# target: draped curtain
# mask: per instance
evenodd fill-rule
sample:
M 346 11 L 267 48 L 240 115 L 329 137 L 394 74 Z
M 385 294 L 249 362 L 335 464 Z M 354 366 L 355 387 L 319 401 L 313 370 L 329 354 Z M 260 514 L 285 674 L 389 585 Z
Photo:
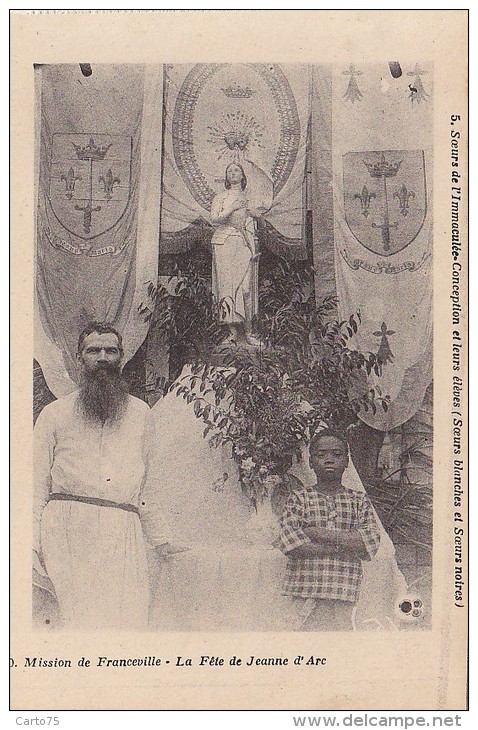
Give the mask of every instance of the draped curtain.
M 188 241 L 180 232 L 194 233 L 194 221 L 208 221 L 212 197 L 224 188 L 225 169 L 230 162 L 239 162 L 244 168 L 248 181 L 247 190 L 251 206 L 267 208 L 263 218 L 267 225 L 268 238 L 277 240 L 277 247 L 283 251 L 285 247 L 292 256 L 305 258 L 303 234 L 303 193 L 310 87 L 310 70 L 308 66 L 268 64 L 181 64 L 167 67 L 166 82 L 163 194 L 161 214 L 161 254 L 181 253 Z M 188 235 L 189 240 L 195 240 L 194 235 Z
M 35 355 L 51 391 L 58 397 L 74 389 L 76 377 L 75 353 L 78 334 L 89 319 L 109 320 L 124 333 L 126 359 L 131 358 L 145 338 L 148 329 L 137 307 L 147 300 L 148 282 L 157 280 L 158 242 L 162 256 L 179 253 L 192 242 L 206 243 L 211 199 L 223 188 L 225 169 L 232 160 L 243 165 L 248 181 L 247 189 L 251 205 L 263 208 L 260 234 L 280 253 L 306 259 L 304 210 L 311 210 L 317 300 L 336 291 L 342 318 L 359 310 L 362 322 L 354 342 L 362 351 L 378 353 L 383 361 L 382 377 L 369 380 L 391 398 L 389 410 L 360 415 L 368 425 L 385 432 L 412 418 L 431 380 L 432 360 L 432 67 L 404 64 L 402 77 L 392 80 L 387 63 L 359 66 L 319 66 L 264 64 L 200 64 L 160 66 L 94 65 L 91 77 L 83 77 L 77 65 L 42 66 L 37 69 L 37 233 L 35 317 Z
M 432 67 L 403 64 L 403 75 L 397 79 L 392 78 L 386 62 L 379 64 L 314 69 L 312 113 L 312 151 L 317 195 L 314 200 L 314 250 L 318 279 L 327 271 L 333 247 L 336 285 L 340 314 L 344 319 L 359 310 L 362 322 L 354 342 L 361 351 L 378 354 L 383 362 L 382 377 L 370 376 L 370 384 L 379 387 L 383 395 L 390 395 L 391 403 L 386 413 L 380 406 L 377 413 L 361 413 L 362 420 L 373 428 L 388 431 L 409 420 L 419 407 L 432 377 L 432 201 L 433 197 L 432 140 Z M 326 286 L 319 280 L 316 286 L 324 292 L 331 285 L 327 279 Z
M 161 66 L 123 65 L 94 65 L 91 77 L 83 77 L 78 65 L 41 66 L 37 70 L 37 147 L 39 151 L 36 238 L 35 357 L 40 364 L 49 388 L 57 397 L 72 391 L 76 386 L 77 373 L 75 359 L 78 336 L 83 327 L 91 320 L 109 321 L 123 334 L 126 361 L 132 357 L 145 338 L 148 328 L 138 311 L 139 304 L 147 299 L 147 283 L 156 281 L 158 261 L 163 73 Z

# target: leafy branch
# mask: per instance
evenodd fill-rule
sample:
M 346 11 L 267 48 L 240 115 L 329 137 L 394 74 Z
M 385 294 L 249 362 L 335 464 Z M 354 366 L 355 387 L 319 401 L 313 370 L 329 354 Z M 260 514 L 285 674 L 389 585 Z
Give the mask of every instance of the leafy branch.
M 193 406 L 195 416 L 205 422 L 204 434 L 214 446 L 229 444 L 238 466 L 242 487 L 254 503 L 264 491 L 266 481 L 272 476 L 284 476 L 294 459 L 300 458 L 302 444 L 320 427 L 326 425 L 344 430 L 356 422 L 360 411 L 388 410 L 389 398 L 382 395 L 379 388 L 369 386 L 368 374 L 380 375 L 382 366 L 375 353 L 361 353 L 352 342 L 360 326 L 360 312 L 355 312 L 342 322 L 336 318 L 337 298 L 330 296 L 316 304 L 312 268 L 305 266 L 294 267 L 281 259 L 261 287 L 259 313 L 254 324 L 263 344 L 260 348 L 230 347 L 222 349 L 222 367 L 212 366 L 210 356 L 221 351 L 223 331 L 218 323 L 218 310 L 205 280 L 194 272 L 177 272 L 168 291 L 165 287 L 151 287 L 149 294 L 154 306 L 143 309 L 155 328 L 169 343 L 170 352 L 180 347 L 191 371 L 173 383 L 172 390 Z

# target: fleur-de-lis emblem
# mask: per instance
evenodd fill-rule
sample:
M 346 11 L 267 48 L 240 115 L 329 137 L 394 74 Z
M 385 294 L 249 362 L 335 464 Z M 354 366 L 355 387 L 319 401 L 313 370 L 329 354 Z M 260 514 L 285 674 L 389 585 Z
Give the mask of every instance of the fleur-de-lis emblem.
M 393 197 L 398 199 L 400 208 L 400 213 L 404 216 L 408 215 L 409 209 L 409 200 L 415 198 L 415 193 L 412 191 L 408 191 L 407 187 L 403 183 L 399 190 L 397 190 L 393 193 Z
M 379 361 L 381 365 L 385 364 L 388 362 L 392 363 L 394 357 L 389 344 L 388 337 L 396 333 L 394 331 L 388 329 L 386 323 L 383 321 L 380 330 L 372 333 L 376 337 L 380 337 L 381 339 L 379 348 L 376 354 Z
M 362 215 L 367 218 L 369 214 L 370 203 L 372 199 L 376 198 L 376 194 L 369 191 L 366 185 L 364 185 L 360 194 L 355 194 L 353 199 L 359 199 L 361 206 L 361 211 Z
M 110 167 L 105 176 L 99 176 L 99 184 L 103 186 L 103 190 L 106 195 L 106 199 L 111 200 L 114 189 L 115 184 L 120 184 L 120 178 L 114 177 L 114 176 Z
M 66 196 L 70 201 L 72 197 L 77 179 L 78 180 L 82 180 L 81 176 L 76 176 L 73 168 L 70 167 L 67 174 L 61 174 L 60 180 L 65 183 Z

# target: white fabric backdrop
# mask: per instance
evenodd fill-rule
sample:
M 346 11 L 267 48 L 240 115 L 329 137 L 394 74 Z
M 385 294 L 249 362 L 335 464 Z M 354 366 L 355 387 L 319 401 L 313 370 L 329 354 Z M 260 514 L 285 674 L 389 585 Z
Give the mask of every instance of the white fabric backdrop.
M 392 79 L 386 62 L 379 64 L 359 66 L 356 80 L 362 97 L 354 102 L 344 96 L 350 78 L 345 67 L 334 67 L 332 88 L 332 136 L 335 260 L 337 291 L 341 315 L 346 319 L 359 308 L 362 318 L 362 324 L 356 337 L 357 346 L 364 352 L 377 352 L 381 340 L 373 333 L 379 331 L 383 322 L 393 334 L 388 337 L 394 361 L 383 366 L 382 378 L 371 378 L 371 384 L 378 384 L 383 393 L 391 396 L 392 404 L 387 414 L 379 408 L 377 414 L 361 413 L 361 418 L 372 427 L 382 430 L 390 430 L 410 419 L 420 405 L 432 376 L 432 219 L 433 179 L 432 156 L 433 133 L 432 118 L 432 68 L 424 64 L 423 82 L 427 89 L 428 99 L 411 102 L 409 86 L 415 80 L 408 73 L 413 65 L 402 64 L 404 73 L 400 79 Z M 423 226 L 413 242 L 401 251 L 388 256 L 373 253 L 358 242 L 346 222 L 344 204 L 344 177 L 347 173 L 344 155 L 350 152 L 383 151 L 400 151 L 415 150 L 424 152 L 427 190 L 427 213 Z M 405 180 L 408 188 L 417 192 L 417 197 L 411 199 L 409 216 L 400 216 L 397 199 L 393 197 L 393 178 L 391 178 L 389 200 L 391 212 L 390 222 L 398 222 L 402 228 L 413 216 L 413 206 L 418 204 L 417 178 Z M 360 266 L 356 270 L 346 263 L 360 259 L 366 266 L 391 266 L 394 272 L 373 273 Z M 376 209 L 372 200 L 367 221 L 373 221 Z M 367 179 L 372 180 L 359 160 L 359 166 Z M 361 194 L 361 183 L 355 193 Z M 355 204 L 360 211 L 360 204 L 357 198 Z M 412 268 L 402 268 L 410 263 Z
M 162 231 L 172 232 L 184 229 L 193 221 L 201 217 L 208 220 L 208 205 L 195 199 L 190 189 L 201 174 L 214 194 L 223 190 L 225 167 L 232 161 L 243 163 L 248 177 L 248 191 L 252 196 L 253 205 L 259 205 L 264 181 L 257 180 L 257 191 L 254 195 L 254 170 L 248 162 L 260 169 L 272 181 L 272 171 L 277 157 L 284 153 L 279 142 L 281 135 L 281 104 L 257 69 L 265 64 L 200 64 L 167 66 L 164 165 L 162 213 Z M 291 124 L 299 124 L 293 135 L 298 134 L 298 150 L 293 166 L 283 187 L 275 193 L 269 211 L 264 217 L 284 236 L 300 240 L 302 233 L 302 188 L 305 166 L 305 154 L 309 104 L 310 67 L 296 64 L 276 66 L 287 79 L 293 96 L 291 107 L 296 106 L 297 118 L 291 117 Z M 228 135 L 247 133 L 249 140 L 244 150 L 229 150 L 223 139 Z M 175 158 L 174 145 L 178 143 L 178 136 L 181 144 L 194 154 L 198 168 L 195 172 L 189 154 L 184 164 Z M 223 91 L 235 86 L 252 91 L 249 97 L 228 96 Z M 185 98 L 183 113 L 188 115 L 188 120 L 174 118 L 178 97 Z M 204 68 L 206 80 L 198 73 L 198 80 L 188 85 L 188 75 L 200 67 Z M 287 122 L 282 121 L 283 137 L 282 146 L 286 147 L 289 141 L 286 126 Z M 197 191 L 202 188 L 197 182 Z
M 162 101 L 163 67 L 157 65 L 128 67 L 97 65 L 93 67 L 93 74 L 88 80 L 82 77 L 78 65 L 54 66 L 53 77 L 48 73 L 49 67 L 43 67 L 46 75 L 42 80 L 41 68 L 37 74 L 37 108 L 36 131 L 37 167 L 36 171 L 37 197 L 40 192 L 38 183 L 40 168 L 40 136 L 47 137 L 56 132 L 94 133 L 97 129 L 106 134 L 128 134 L 140 140 L 139 185 L 136 210 L 132 213 L 134 220 L 135 257 L 132 272 L 133 281 L 126 282 L 126 270 L 124 276 L 124 292 L 109 292 L 106 286 L 95 285 L 94 259 L 74 256 L 65 251 L 56 251 L 54 263 L 43 265 L 43 275 L 48 283 L 49 267 L 64 267 L 66 273 L 73 259 L 80 258 L 86 262 L 80 273 L 86 278 L 82 298 L 80 278 L 61 302 L 62 308 L 76 308 L 67 314 L 71 319 L 80 322 L 82 307 L 97 319 L 119 320 L 123 335 L 126 361 L 132 357 L 145 338 L 149 327 L 138 312 L 138 305 L 147 300 L 147 284 L 156 281 L 158 260 L 161 159 Z M 71 342 L 66 345 L 60 336 L 55 339 L 45 331 L 40 314 L 40 302 L 35 295 L 34 312 L 34 356 L 40 364 L 48 386 L 55 396 L 60 397 L 74 390 L 74 340 L 80 332 L 68 332 Z M 109 303 L 113 296 L 119 301 L 118 310 L 112 311 Z M 108 255 L 100 257 L 102 267 Z M 115 281 L 121 277 L 121 271 L 116 273 Z M 45 102 L 41 116 L 41 99 Z M 62 315 L 57 312 L 57 324 Z M 55 315 L 51 319 L 54 327 Z M 138 76 L 142 83 L 137 83 Z
M 281 584 L 286 558 L 266 540 L 261 540 L 256 528 L 261 520 L 265 526 L 271 512 L 256 515 L 241 491 L 236 465 L 222 449 L 211 449 L 203 436 L 204 425 L 201 419 L 196 419 L 191 406 L 180 397 L 170 393 L 153 407 L 156 430 L 152 471 L 161 487 L 162 504 L 171 524 L 175 541 L 188 545 L 192 550 L 172 557 L 161 566 L 153 555 L 151 559 L 153 594 L 152 625 L 160 630 L 292 630 L 289 598 L 281 595 Z M 364 580 L 355 618 L 357 627 L 363 630 L 390 629 L 397 621 L 396 609 L 399 599 L 406 591 L 405 581 L 397 567 L 392 543 L 382 527 L 381 546 L 374 560 L 364 564 Z M 363 487 L 352 464 L 344 476 L 344 483 L 351 488 L 363 491 Z M 304 461 L 294 472 L 309 484 L 313 476 Z

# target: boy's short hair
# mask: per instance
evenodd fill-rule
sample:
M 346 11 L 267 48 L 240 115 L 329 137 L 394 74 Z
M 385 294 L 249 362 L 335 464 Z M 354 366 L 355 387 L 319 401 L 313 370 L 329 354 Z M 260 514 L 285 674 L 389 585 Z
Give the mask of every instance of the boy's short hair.
M 348 455 L 349 451 L 349 443 L 346 436 L 343 432 L 333 429 L 326 428 L 319 431 L 315 433 L 310 442 L 309 447 L 309 453 L 315 450 L 319 441 L 323 438 L 327 437 L 331 437 L 335 438 L 341 442 L 344 446 Z

